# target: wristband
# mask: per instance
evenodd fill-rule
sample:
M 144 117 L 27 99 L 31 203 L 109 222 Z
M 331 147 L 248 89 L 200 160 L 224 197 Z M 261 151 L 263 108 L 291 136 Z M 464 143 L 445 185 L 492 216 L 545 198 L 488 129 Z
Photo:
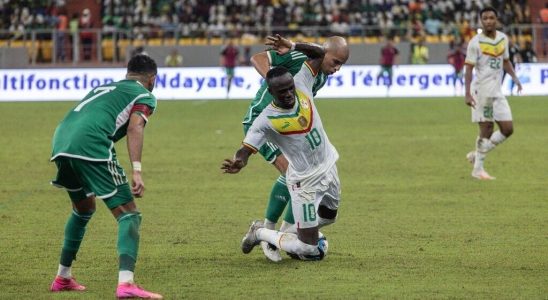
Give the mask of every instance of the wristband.
M 135 161 L 131 163 L 133 164 L 132 165 L 133 171 L 137 171 L 141 172 L 142 168 L 141 162 Z
M 292 42 L 291 43 L 290 51 L 294 51 L 296 46 L 296 43 Z

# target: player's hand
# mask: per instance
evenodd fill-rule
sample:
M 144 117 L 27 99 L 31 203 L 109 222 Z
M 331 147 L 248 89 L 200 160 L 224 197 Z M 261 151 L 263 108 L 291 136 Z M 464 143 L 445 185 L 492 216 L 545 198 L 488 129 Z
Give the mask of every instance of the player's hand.
M 144 183 L 141 176 L 141 172 L 139 171 L 133 171 L 131 186 L 131 191 L 134 196 L 138 198 L 140 198 L 143 196 L 145 189 Z
M 518 80 L 515 82 L 517 86 L 517 93 L 518 95 L 521 94 L 522 89 L 522 85 L 520 81 Z
M 245 165 L 244 165 L 243 161 L 239 160 L 225 159 L 221 167 L 224 171 L 224 173 L 235 174 L 239 172 Z
M 465 104 L 473 108 L 475 108 L 476 103 L 475 101 L 471 95 L 472 94 L 467 94 L 465 97 Z
M 265 45 L 270 46 L 269 50 L 274 50 L 280 55 L 287 53 L 291 50 L 292 45 L 291 41 L 282 37 L 278 34 L 274 35 L 276 36 L 268 36 L 266 37 L 267 41 L 266 40 Z

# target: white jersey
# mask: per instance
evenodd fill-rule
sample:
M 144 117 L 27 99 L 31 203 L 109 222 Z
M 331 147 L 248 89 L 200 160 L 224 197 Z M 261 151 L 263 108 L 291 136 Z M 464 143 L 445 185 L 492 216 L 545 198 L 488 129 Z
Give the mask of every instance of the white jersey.
M 481 94 L 492 97 L 498 97 L 502 96 L 503 60 L 509 59 L 508 38 L 503 32 L 496 31 L 495 39 L 491 39 L 482 33 L 478 34 L 471 39 L 468 46 L 465 63 L 474 66 L 476 71 L 476 75 L 472 82 L 472 88 Z
M 288 182 L 298 182 L 325 173 L 335 164 L 339 156 L 337 151 L 330 142 L 324 129 L 320 117 L 314 104 L 312 88 L 315 76 L 305 62 L 294 78 L 296 89 L 296 99 L 294 107 L 290 109 L 284 109 L 277 107 L 272 103 L 265 108 L 253 123 L 248 131 L 243 143 L 257 150 L 268 140 L 276 144 L 288 160 L 289 164 L 286 176 Z

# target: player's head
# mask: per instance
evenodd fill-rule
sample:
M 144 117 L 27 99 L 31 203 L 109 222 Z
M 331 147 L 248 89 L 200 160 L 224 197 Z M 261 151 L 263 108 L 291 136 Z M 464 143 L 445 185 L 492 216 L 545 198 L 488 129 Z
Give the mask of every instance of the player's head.
M 487 6 L 482 9 L 479 14 L 483 30 L 487 33 L 488 33 L 492 32 L 496 30 L 497 23 L 498 13 L 495 8 L 491 7 L 492 6 Z
M 345 64 L 349 57 L 349 50 L 348 45 L 346 41 L 343 37 L 337 36 L 332 36 L 327 39 L 323 45 L 326 52 L 321 65 L 321 71 L 325 74 L 330 75 L 336 72 Z
M 142 54 L 138 54 L 131 58 L 127 66 L 127 73 L 126 78 L 138 80 L 141 84 L 150 91 L 152 91 L 154 87 L 156 79 L 157 71 L 157 65 L 153 59 L 147 55 Z
M 266 75 L 266 81 L 268 86 L 268 90 L 270 94 L 274 97 L 274 104 L 282 108 L 292 108 L 295 103 L 295 86 L 293 78 L 287 69 L 283 67 L 279 66 L 268 71 Z

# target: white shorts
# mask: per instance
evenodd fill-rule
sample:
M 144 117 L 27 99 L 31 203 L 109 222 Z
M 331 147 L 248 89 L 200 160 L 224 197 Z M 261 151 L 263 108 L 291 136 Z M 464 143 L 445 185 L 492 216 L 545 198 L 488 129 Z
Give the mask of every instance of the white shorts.
M 512 121 L 512 115 L 510 107 L 507 100 L 504 96 L 492 97 L 489 95 L 482 96 L 482 93 L 473 92 L 473 97 L 476 103 L 475 108 L 472 108 L 472 122 L 478 123 L 479 122 L 507 121 Z
M 341 189 L 336 165 L 334 164 L 327 172 L 321 175 L 298 182 L 286 182 L 291 196 L 292 210 L 297 228 L 310 228 L 318 226 L 318 219 L 317 214 L 318 208 L 321 204 L 332 210 L 337 210 L 339 206 Z

